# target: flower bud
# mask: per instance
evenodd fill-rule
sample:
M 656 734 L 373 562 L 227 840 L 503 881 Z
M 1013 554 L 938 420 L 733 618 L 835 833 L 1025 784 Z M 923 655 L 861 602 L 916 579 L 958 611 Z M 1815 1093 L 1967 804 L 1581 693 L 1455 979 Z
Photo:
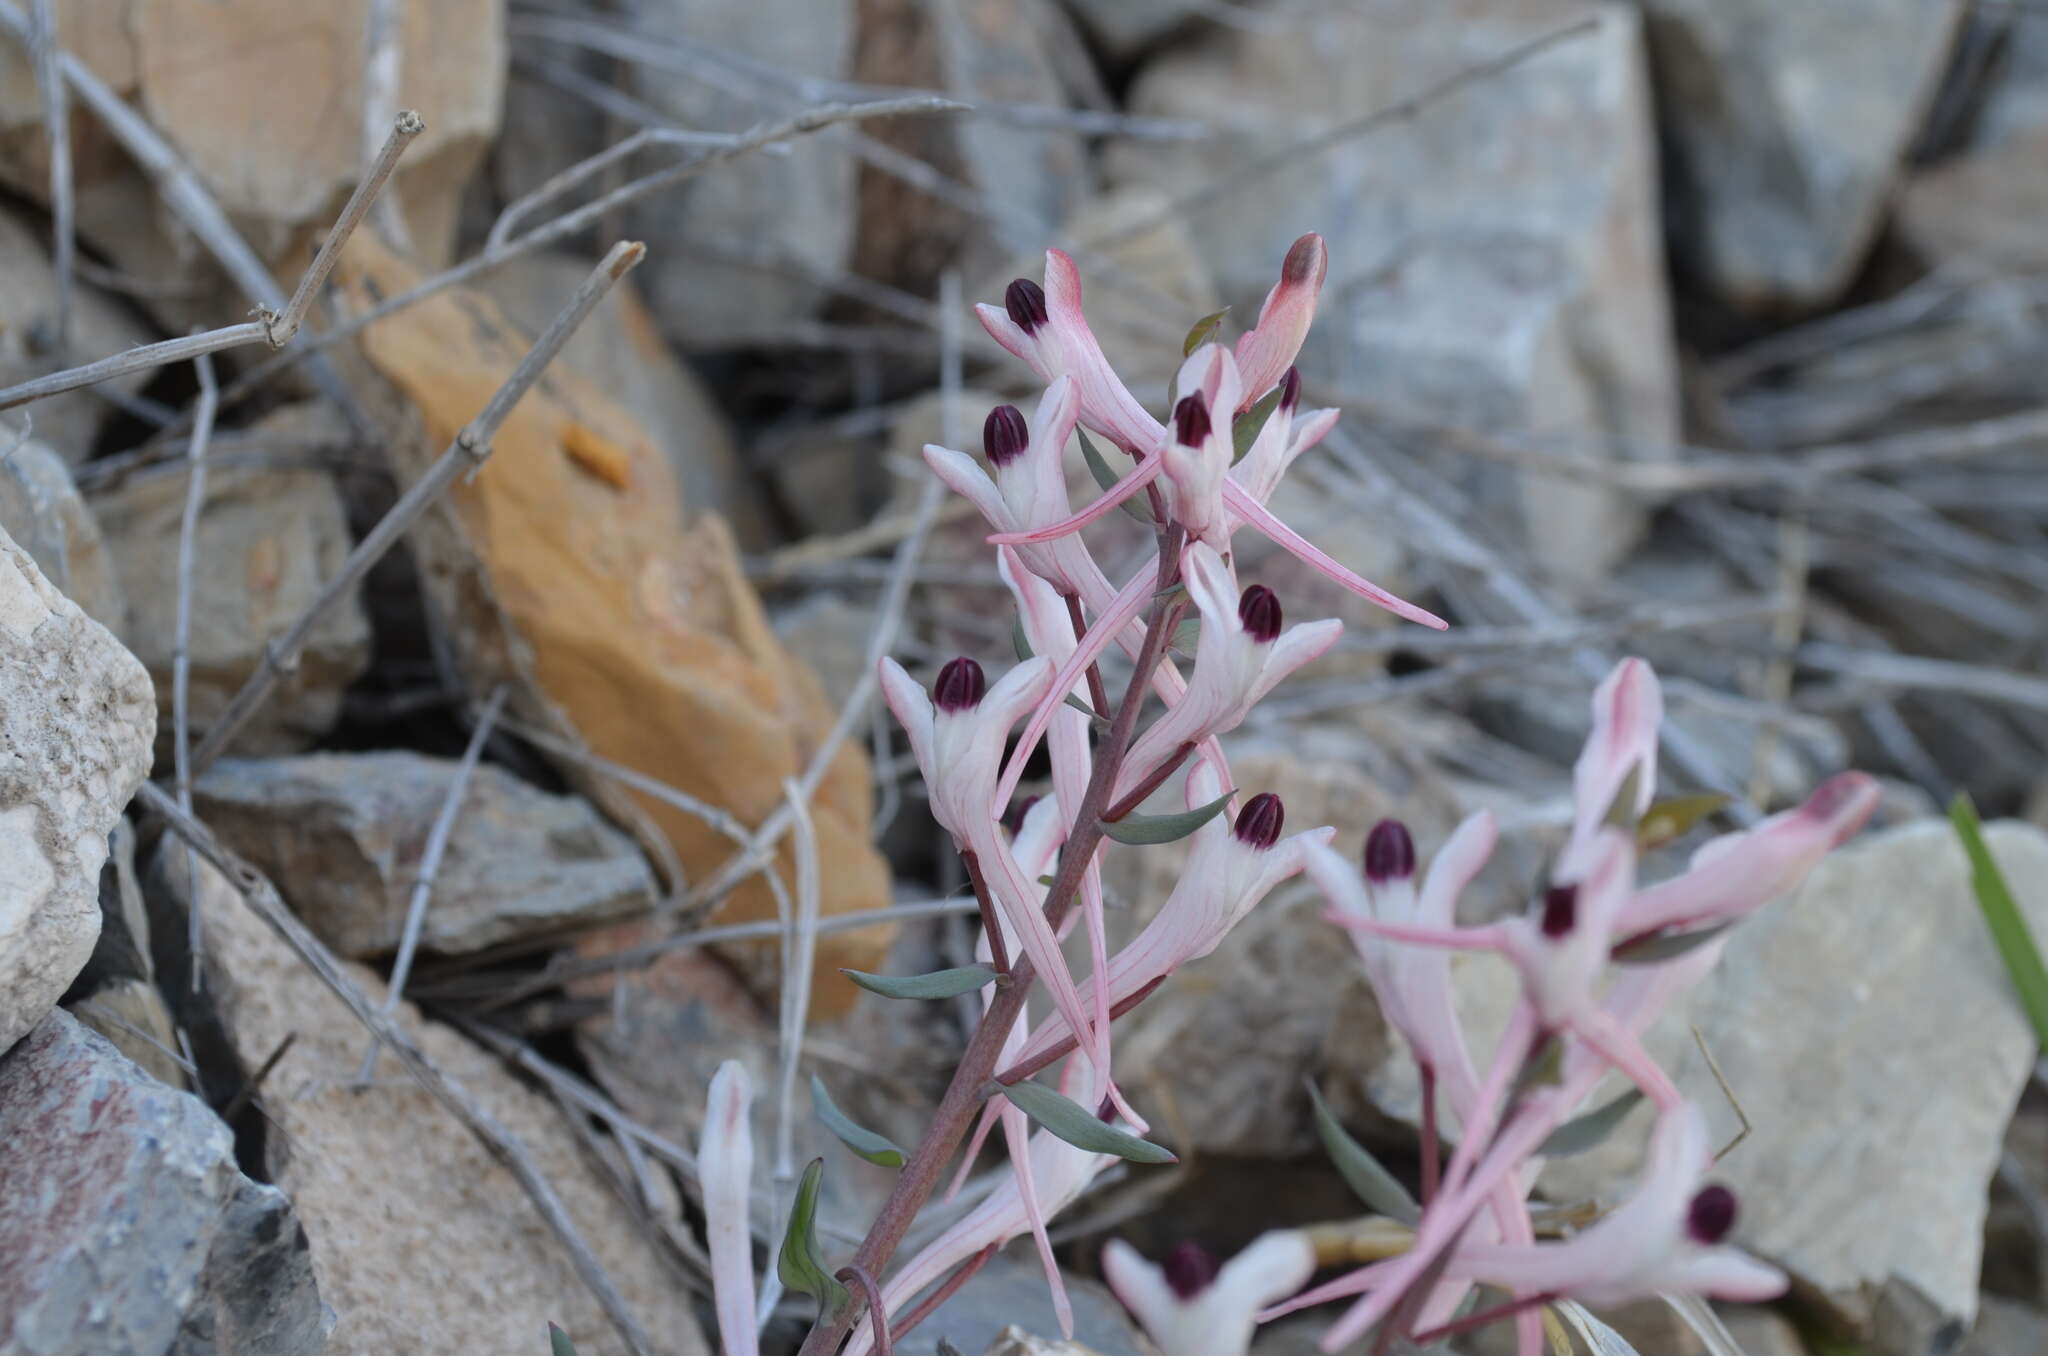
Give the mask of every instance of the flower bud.
M 1007 313 L 1011 321 L 1028 335 L 1047 323 L 1048 317 L 1045 294 L 1039 285 L 1027 279 L 1020 278 L 1012 282 L 1006 290 L 1004 300 Z
M 1239 841 L 1262 851 L 1271 848 L 1279 839 L 1284 823 L 1284 808 L 1279 797 L 1272 793 L 1262 793 L 1251 798 L 1239 813 L 1234 830 Z
M 1328 253 L 1322 237 L 1312 232 L 1297 239 L 1291 246 L 1283 261 L 1282 278 L 1284 283 L 1296 285 L 1311 284 L 1320 286 L 1327 269 Z
M 1005 404 L 991 410 L 985 421 L 983 433 L 985 455 L 991 464 L 999 467 L 1011 461 L 1024 451 L 1029 441 L 1029 431 L 1021 411 L 1014 406 Z
M 971 658 L 959 657 L 950 661 L 941 669 L 933 690 L 933 698 L 940 711 L 950 713 L 971 709 L 979 705 L 986 691 L 986 678 L 980 665 Z
M 1183 1241 L 1168 1255 L 1163 1268 L 1165 1278 L 1177 1297 L 1184 1302 L 1191 1301 L 1214 1283 L 1219 1273 L 1219 1266 L 1215 1257 L 1200 1245 L 1192 1241 Z
M 1734 1193 L 1726 1187 L 1716 1183 L 1704 1187 L 1693 1196 L 1688 1210 L 1687 1231 L 1692 1240 L 1704 1246 L 1718 1245 L 1732 1232 L 1737 1214 L 1737 1202 Z
M 1376 887 L 1412 877 L 1417 866 L 1413 838 L 1406 826 L 1399 820 L 1388 818 L 1378 822 L 1369 833 L 1364 849 L 1363 866 L 1366 879 Z
M 1210 414 L 1200 394 L 1196 393 L 1182 398 L 1175 406 L 1173 416 L 1176 439 L 1181 446 L 1200 447 L 1208 438 L 1213 427 Z
M 1283 616 L 1281 605 L 1273 591 L 1263 585 L 1253 584 L 1242 592 L 1238 613 L 1240 624 L 1247 636 L 1259 643 L 1270 643 L 1278 637 L 1282 628 Z
M 1570 932 L 1575 925 L 1578 889 L 1576 885 L 1558 885 L 1550 888 L 1544 896 L 1540 926 L 1543 936 L 1553 939 L 1561 938 Z

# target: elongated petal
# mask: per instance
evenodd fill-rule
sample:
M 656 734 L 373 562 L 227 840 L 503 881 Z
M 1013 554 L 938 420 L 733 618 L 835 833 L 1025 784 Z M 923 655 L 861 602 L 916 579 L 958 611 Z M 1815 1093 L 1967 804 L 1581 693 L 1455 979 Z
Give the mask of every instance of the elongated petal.
M 711 1081 L 699 1157 L 715 1304 L 724 1356 L 760 1356 L 755 1316 L 752 1246 L 748 1215 L 752 1168 L 752 1144 L 749 1115 L 753 1086 L 745 1066 L 730 1059 L 721 1064 Z
M 1347 913 L 1331 914 L 1331 921 L 1345 928 L 1403 942 L 1452 950 L 1486 951 L 1503 949 L 1503 932 L 1498 925 L 1470 928 L 1434 928 L 1386 922 L 1367 916 L 1357 916 Z
M 1825 854 L 1858 832 L 1874 810 L 1880 793 L 1874 778 L 1854 772 L 1839 774 L 1818 787 L 1801 807 L 1763 822 L 1750 831 L 1717 839 L 1700 849 L 1686 874 L 1638 892 L 1617 921 L 1617 933 L 1623 936 L 1639 936 L 1667 928 L 1697 926 L 1746 914 L 1796 887 Z
M 990 535 L 986 540 L 996 545 L 1025 545 L 1049 542 L 1077 531 L 1104 516 L 1140 490 L 1160 473 L 1164 463 L 1162 458 L 1153 456 L 1141 463 L 1130 473 L 1120 478 L 1115 486 L 1075 513 L 1049 524 L 1037 526 L 1027 531 L 1001 531 Z
M 1010 525 L 1012 516 L 996 485 L 972 458 L 963 453 L 934 444 L 926 444 L 923 449 L 924 459 L 933 472 L 950 488 L 970 500 L 992 526 L 1001 531 Z
M 1306 540 L 1276 517 L 1235 481 L 1225 480 L 1224 495 L 1227 507 L 1243 521 L 1307 564 L 1350 591 L 1401 617 L 1438 630 L 1448 630 L 1448 623 L 1434 614 L 1389 594 L 1348 569 Z
M 1498 838 L 1497 822 L 1489 810 L 1481 810 L 1465 819 L 1432 858 L 1418 898 L 1415 920 L 1422 926 L 1447 928 L 1455 925 L 1455 908 L 1462 893 L 1488 862 Z
M 886 702 L 904 730 L 921 773 L 928 783 L 934 778 L 932 726 L 934 713 L 929 694 L 893 658 L 885 657 L 879 663 L 880 684 Z
M 980 303 L 973 308 L 985 331 L 1004 349 L 1030 366 L 1041 378 L 1050 379 L 1040 365 L 1036 342 L 1011 320 L 1003 307 Z
M 1336 619 L 1326 619 L 1298 625 L 1288 629 L 1276 642 L 1260 676 L 1247 695 L 1246 706 L 1254 706 L 1282 681 L 1300 668 L 1323 655 L 1336 643 L 1343 631 L 1343 623 Z
M 1169 1350 L 1167 1334 L 1172 1331 L 1182 1302 L 1167 1280 L 1163 1270 L 1118 1237 L 1104 1245 L 1101 1262 L 1104 1278 L 1112 1291 L 1139 1324 L 1165 1350 Z
M 1081 420 L 1130 452 L 1153 447 L 1163 430 L 1130 393 L 1102 353 L 1083 313 L 1081 281 L 1073 260 L 1060 249 L 1047 251 L 1044 289 L 1049 320 L 1043 332 L 1045 345 L 1059 347 L 1060 355 L 1046 364 L 1059 370 L 1039 373 L 1048 379 L 1062 373 L 1072 375 L 1079 390 Z
M 1313 322 L 1319 296 L 1327 275 L 1329 254 L 1321 236 L 1311 233 L 1294 242 L 1285 260 L 1280 281 L 1270 291 L 1261 308 L 1256 326 L 1239 340 L 1235 356 L 1243 375 L 1243 404 L 1247 407 L 1277 384 L 1295 360 Z
M 1658 741 L 1663 714 L 1662 691 L 1652 667 L 1640 658 L 1623 659 L 1598 686 L 1593 699 L 1593 725 L 1574 767 L 1574 829 L 1557 874 L 1559 880 L 1575 880 L 1583 871 L 1593 837 L 1606 822 L 1615 798 L 1634 778 L 1632 802 L 1623 808 L 1631 822 L 1645 812 L 1655 794 Z

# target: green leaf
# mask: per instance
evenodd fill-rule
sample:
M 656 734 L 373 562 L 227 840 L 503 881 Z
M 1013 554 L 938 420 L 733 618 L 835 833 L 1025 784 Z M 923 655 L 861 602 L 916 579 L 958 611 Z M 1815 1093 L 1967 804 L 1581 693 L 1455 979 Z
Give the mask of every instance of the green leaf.
M 557 1324 L 550 1322 L 548 1326 L 552 1356 L 577 1356 L 577 1350 L 566 1332 Z
M 1950 805 L 1950 817 L 1971 864 L 1973 890 L 1994 943 L 2003 960 L 2022 1004 L 2034 1027 L 2039 1045 L 2048 1049 L 2048 969 L 2000 869 L 1984 840 L 1977 812 L 1967 793 L 1959 793 Z
M 1186 653 L 1194 647 L 1199 637 L 1200 627 L 1200 616 L 1192 616 L 1183 620 L 1175 629 L 1169 642 L 1170 648 Z
M 847 969 L 840 971 L 860 987 L 887 998 L 921 1000 L 951 998 L 980 988 L 996 979 L 997 973 L 988 966 L 972 965 L 907 976 L 892 976 Z
M 1674 959 L 1718 937 L 1734 924 L 1730 921 L 1690 931 L 1650 933 L 1624 940 L 1612 950 L 1610 960 L 1621 964 L 1656 964 Z
M 831 1274 L 821 1257 L 815 1235 L 815 1218 L 823 1169 L 823 1158 L 817 1158 L 808 1164 L 799 1180 L 778 1257 L 778 1275 L 787 1288 L 804 1292 L 816 1298 L 826 1312 L 832 1312 L 849 1299 L 844 1288 Z
M 1591 1150 L 1609 1138 L 1643 1096 L 1641 1089 L 1631 1088 L 1600 1107 L 1565 1122 L 1550 1134 L 1536 1151 L 1537 1155 L 1545 1157 L 1571 1156 Z
M 1065 699 L 1065 704 L 1093 719 L 1100 719 L 1100 714 L 1087 703 L 1074 694 L 1069 694 Z
M 854 1153 L 869 1162 L 886 1167 L 901 1167 L 906 1159 L 903 1152 L 888 1139 L 858 1124 L 837 1107 L 821 1079 L 814 1073 L 811 1078 L 814 1110 L 820 1121 Z
M 1542 1042 L 1526 1059 L 1514 1082 L 1510 1094 L 1511 1101 L 1533 1088 L 1559 1085 L 1562 1081 L 1563 1045 L 1553 1033 L 1543 1038 Z
M 1228 314 L 1230 308 L 1226 307 L 1203 317 L 1194 324 L 1185 337 L 1183 345 L 1183 358 L 1189 357 L 1198 348 L 1213 337 Z
M 1106 492 L 1115 488 L 1121 479 L 1083 429 L 1075 429 L 1087 467 L 1100 488 Z M 1140 492 L 1124 500 L 1118 505 L 1122 511 L 1142 522 L 1152 523 L 1149 500 Z
M 1636 827 L 1637 847 L 1640 852 L 1649 852 L 1681 837 L 1709 816 L 1718 812 L 1730 803 L 1731 797 L 1723 793 L 1699 793 L 1653 801 Z
M 1312 1102 L 1315 1125 L 1326 1153 L 1344 1181 L 1364 1203 L 1382 1215 L 1412 1226 L 1420 1219 L 1421 1207 L 1396 1178 L 1343 1128 L 1329 1108 L 1316 1084 L 1310 1079 L 1307 1086 Z
M 1027 662 L 1034 656 L 1020 615 L 1013 617 L 1012 638 L 1016 658 L 1019 663 Z
M 1140 1163 L 1161 1164 L 1178 1162 L 1177 1157 L 1168 1149 L 1107 1125 L 1093 1113 L 1042 1084 L 1028 1080 L 997 1086 L 1001 1094 L 1056 1137 L 1081 1149 L 1113 1155 Z
M 1235 419 L 1232 430 L 1233 444 L 1233 465 L 1245 456 L 1276 409 L 1280 399 L 1281 388 L 1277 386 Z
M 1636 762 L 1618 788 L 1603 818 L 1603 826 L 1634 830 L 1638 821 L 1633 807 L 1640 793 L 1643 768 L 1642 763 Z
M 1119 843 L 1137 846 L 1155 845 L 1172 842 L 1189 836 L 1219 814 L 1234 792 L 1227 793 L 1196 809 L 1171 814 L 1153 815 L 1130 814 L 1117 821 L 1099 821 L 1104 835 Z

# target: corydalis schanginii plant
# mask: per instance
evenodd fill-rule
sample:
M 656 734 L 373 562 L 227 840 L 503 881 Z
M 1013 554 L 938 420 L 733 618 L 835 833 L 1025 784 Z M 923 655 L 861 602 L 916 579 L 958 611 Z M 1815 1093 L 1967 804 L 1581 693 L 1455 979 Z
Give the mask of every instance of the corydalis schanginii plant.
M 929 1129 L 840 1279 L 853 1287 L 824 1307 L 801 1356 L 864 1356 L 889 1345 L 998 1246 L 1029 1232 L 1038 1239 L 1063 1326 L 1071 1327 L 1044 1227 L 1117 1156 L 1161 1157 L 1114 1081 L 1110 1023 L 1216 944 L 1279 882 L 1305 869 L 1351 936 L 1388 1020 L 1415 1054 L 1424 1087 L 1424 1200 L 1408 1249 L 1300 1296 L 1318 1258 L 1306 1235 L 1276 1230 L 1220 1269 L 1185 1251 L 1161 1270 L 1119 1243 L 1105 1254 L 1105 1273 L 1169 1356 L 1244 1356 L 1257 1320 L 1310 1304 L 1357 1297 L 1324 1342 L 1330 1351 L 1366 1335 L 1431 1337 L 1498 1318 L 1516 1323 L 1522 1356 L 1538 1356 L 1541 1304 L 1574 1299 L 1600 1303 L 1669 1291 L 1752 1299 L 1776 1293 L 1784 1278 L 1728 1246 L 1737 1206 L 1727 1188 L 1707 1184 L 1703 1120 L 1644 1051 L 1639 1036 L 1666 1001 L 1719 958 L 1719 930 L 1790 886 L 1867 817 L 1876 794 L 1868 778 L 1839 776 L 1799 809 L 1702 847 L 1687 872 L 1651 886 L 1639 882 L 1636 827 L 1653 797 L 1661 697 L 1647 664 L 1625 660 L 1595 695 L 1593 731 L 1574 773 L 1575 822 L 1546 887 L 1527 915 L 1478 929 L 1456 926 L 1457 901 L 1493 849 L 1494 825 L 1482 814 L 1459 828 L 1420 877 L 1409 832 L 1390 820 L 1368 835 L 1362 874 L 1334 851 L 1327 826 L 1286 835 L 1279 798 L 1234 787 L 1220 743 L 1275 686 L 1336 641 L 1337 621 L 1287 625 L 1280 597 L 1237 574 L 1231 539 L 1249 526 L 1351 591 L 1411 621 L 1440 628 L 1444 621 L 1355 575 L 1275 517 L 1266 505 L 1292 462 L 1328 434 L 1335 411 L 1303 411 L 1294 359 L 1312 322 L 1329 263 L 1320 236 L 1295 243 L 1253 329 L 1234 346 L 1195 343 L 1177 374 L 1165 419 L 1156 418 L 1113 372 L 1084 318 L 1078 270 L 1063 252 L 1048 252 L 1043 285 L 1021 278 L 979 316 L 988 332 L 1048 384 L 1032 418 L 1003 405 L 983 427 L 985 468 L 964 451 L 927 446 L 930 469 L 982 511 L 1031 656 L 993 682 L 971 658 L 945 664 L 929 691 L 892 660 L 882 661 L 882 688 L 977 892 L 983 919 L 983 1015 Z M 1525 1199 L 1542 1144 L 1615 1069 L 1641 1087 L 1660 1115 L 1638 1192 L 1573 1237 L 1537 1240 Z M 758 1356 L 747 1239 L 746 1079 L 727 1069 L 714 1084 L 701 1157 L 725 1356 Z M 1116 954 L 1107 952 L 1098 866 L 1106 848 L 1191 834 L 1194 839 L 1180 881 L 1149 926 Z M 999 1124 L 1013 1165 L 997 1189 L 891 1273 L 894 1251 L 964 1141 L 972 1154 Z M 1451 992 L 1450 951 L 1495 950 L 1515 966 L 1523 996 L 1483 1074 L 1469 1051 Z M 1156 551 L 1118 585 L 1079 533 L 1128 501 L 1146 504 Z M 1080 512 L 1069 503 L 1067 445 L 1078 425 L 1129 458 L 1128 469 Z M 1011 803 L 1025 764 L 1042 739 L 1051 745 L 1052 791 L 1027 809 Z M 1141 822 L 1135 807 L 1183 772 L 1183 820 Z M 1121 700 L 1112 703 L 1097 661 L 1115 646 L 1133 668 Z M 1059 943 L 1076 923 L 1086 924 L 1091 973 L 1077 981 Z M 1168 650 L 1190 608 L 1201 620 L 1187 675 Z M 1457 1317 L 1477 1283 L 1510 1297 L 1496 1312 Z M 1461 1132 L 1447 1165 L 1436 1148 L 1439 1112 Z M 1052 1006 L 1034 1025 L 1024 1000 L 1042 979 Z M 1060 1097 L 1026 1079 L 1056 1064 Z M 1165 709 L 1140 730 L 1148 693 Z

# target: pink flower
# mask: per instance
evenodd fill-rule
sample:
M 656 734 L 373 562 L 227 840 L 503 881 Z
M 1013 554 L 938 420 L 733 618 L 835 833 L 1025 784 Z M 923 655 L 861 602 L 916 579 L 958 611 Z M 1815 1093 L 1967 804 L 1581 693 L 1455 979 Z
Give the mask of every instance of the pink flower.
M 905 732 L 926 785 L 933 819 L 950 832 L 962 851 L 973 853 L 995 903 L 1018 937 L 1057 1007 L 1078 1033 L 1090 1030 L 1077 990 L 1041 907 L 1036 884 L 1019 869 L 999 825 L 996 785 L 1008 730 L 1047 695 L 1053 676 L 1052 661 L 1040 656 L 1015 667 L 991 689 L 978 663 L 965 657 L 951 661 L 941 671 L 931 696 L 892 659 L 881 660 L 880 675 L 884 696 Z
M 1078 394 L 1072 378 L 1062 376 L 1047 387 L 1029 427 L 1016 407 L 1004 404 L 991 411 L 984 424 L 983 447 L 991 472 L 984 472 L 971 456 L 934 444 L 925 445 L 923 457 L 940 479 L 976 506 L 990 525 L 1000 533 L 1022 532 L 1066 519 L 1071 513 L 1063 452 L 1076 422 Z M 1079 597 L 1100 608 L 1113 591 L 1079 536 L 1067 535 L 1045 543 L 1015 547 L 1022 564 L 1065 596 Z
M 1196 543 L 1184 555 L 1186 586 L 1201 616 L 1194 669 L 1185 695 L 1134 742 L 1119 773 L 1115 797 L 1120 797 L 1178 755 L 1182 748 L 1236 728 L 1251 708 L 1285 677 L 1327 651 L 1342 632 L 1342 622 L 1332 619 L 1300 624 L 1282 633 L 1283 612 L 1273 591 L 1257 584 L 1239 591 L 1234 572 L 1218 552 Z
M 1315 1270 L 1315 1251 L 1301 1232 L 1273 1231 L 1262 1235 L 1219 1270 L 1208 1254 L 1190 1243 L 1176 1249 L 1162 1269 L 1118 1238 L 1105 1245 L 1101 1264 L 1108 1284 L 1162 1352 L 1177 1356 L 1246 1356 L 1261 1308 L 1298 1290 Z
M 1662 689 L 1650 664 L 1638 658 L 1622 659 L 1598 687 L 1593 698 L 1593 725 L 1573 770 L 1574 816 L 1572 834 L 1554 875 L 1563 882 L 1579 879 L 1585 870 L 1584 858 L 1624 789 L 1630 792 L 1628 804 L 1618 807 L 1632 825 L 1651 805 L 1655 791 L 1659 733 L 1663 716 Z
M 1239 340 L 1234 354 L 1243 379 L 1242 406 L 1248 408 L 1280 381 L 1282 374 L 1291 368 L 1313 322 L 1320 293 L 1328 272 L 1328 252 L 1321 235 L 1310 232 L 1295 241 L 1284 258 L 1280 281 L 1270 290 L 1261 308 L 1256 326 Z
M 752 1167 L 752 1143 L 749 1118 L 753 1087 L 745 1066 L 735 1060 L 726 1060 L 716 1071 L 709 1087 L 705 1120 L 699 1148 L 699 1170 L 703 1189 L 707 1241 L 711 1259 L 714 1299 L 724 1356 L 759 1356 L 749 1209 Z
M 1206 956 L 1277 884 L 1300 871 L 1307 853 L 1329 841 L 1335 831 L 1323 826 L 1283 839 L 1284 809 L 1278 797 L 1267 792 L 1247 799 L 1232 825 L 1220 814 L 1194 832 L 1188 861 L 1167 900 L 1146 927 L 1108 963 L 1108 989 L 1111 1007 L 1130 999 L 1186 963 Z M 1189 773 L 1185 795 L 1190 808 L 1214 801 L 1223 791 L 1212 768 L 1204 763 Z M 1053 1049 L 1073 1031 L 1055 1015 L 1033 1034 L 1019 1058 L 1035 1058 Z
M 903 1265 L 882 1288 L 882 1300 L 887 1312 L 894 1314 L 913 1298 L 985 1248 L 1005 1243 L 1031 1228 L 1019 1173 L 1002 1182 L 988 1197 Z M 1031 1136 L 1028 1151 L 1022 1158 L 1045 1218 L 1051 1218 L 1072 1203 L 1102 1169 L 1117 1161 L 1113 1156 L 1083 1151 L 1041 1129 Z M 1083 1106 L 1099 1104 L 1105 1087 L 1093 1065 L 1070 1059 L 1062 1077 L 1062 1093 Z M 872 1328 L 863 1322 L 840 1356 L 865 1356 L 872 1351 Z
M 1570 1241 L 1513 1247 L 1465 1246 L 1455 1251 L 1447 1271 L 1521 1293 L 1569 1297 L 1592 1306 L 1615 1305 L 1668 1292 L 1750 1302 L 1774 1299 L 1788 1287 L 1785 1274 L 1724 1243 L 1733 1230 L 1738 1206 L 1734 1194 L 1723 1186 L 1701 1184 L 1710 1162 L 1704 1118 L 1695 1106 L 1686 1103 L 1664 1113 L 1654 1130 L 1644 1174 L 1633 1196 Z
M 1235 408 L 1241 387 L 1235 360 L 1220 345 L 1204 344 L 1184 362 L 1175 384 L 1181 395 L 1173 408 L 1168 435 L 1155 462 L 1166 480 L 1166 502 L 1173 519 L 1185 528 L 1190 543 L 1203 542 L 1226 553 L 1232 524 L 1224 508 L 1223 491 L 1234 457 L 1233 433 L 1227 413 Z
M 1047 251 L 1043 287 L 1024 279 L 1015 280 L 1006 291 L 1003 306 L 977 305 L 977 313 L 986 331 L 1004 348 L 1030 366 L 1041 379 L 1051 383 L 1063 376 L 1071 377 L 1078 391 L 1080 421 L 1135 456 L 1150 451 L 1158 441 L 1161 426 L 1134 398 L 1108 363 L 1083 314 L 1081 278 L 1070 256 L 1056 249 Z
M 1336 424 L 1340 412 L 1332 408 L 1298 413 L 1301 381 L 1297 370 L 1290 367 L 1280 380 L 1280 400 L 1242 458 L 1231 468 L 1230 475 L 1259 504 L 1267 504 L 1291 464 L 1304 452 L 1320 443 Z

